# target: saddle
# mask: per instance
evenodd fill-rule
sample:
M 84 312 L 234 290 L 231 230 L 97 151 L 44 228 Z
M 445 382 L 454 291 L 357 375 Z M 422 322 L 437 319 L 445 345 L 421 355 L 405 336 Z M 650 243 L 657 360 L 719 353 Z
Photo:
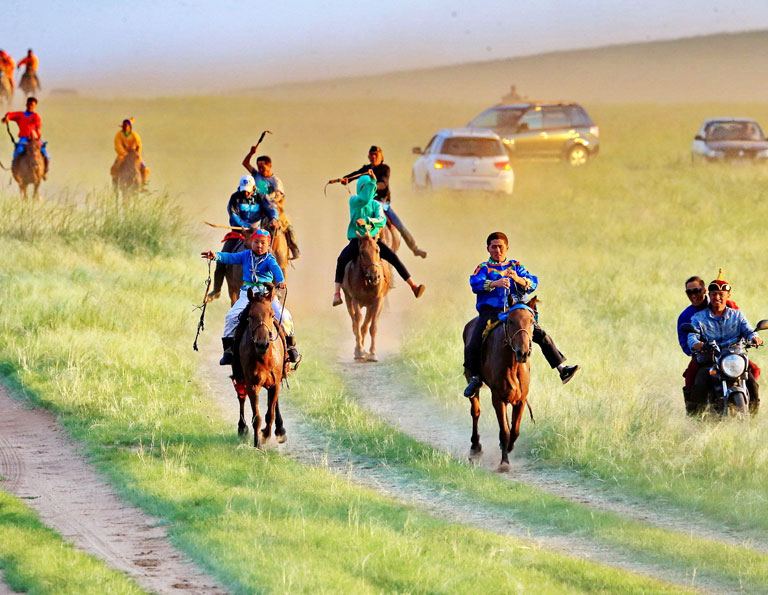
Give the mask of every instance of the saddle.
M 484 342 L 489 334 L 498 326 L 506 322 L 509 316 L 509 312 L 519 309 L 528 309 L 534 316 L 534 320 L 538 323 L 538 313 L 535 303 L 533 307 L 523 302 L 518 302 L 513 305 L 507 310 L 499 314 L 496 320 L 489 320 L 487 323 L 482 335 L 482 341 Z

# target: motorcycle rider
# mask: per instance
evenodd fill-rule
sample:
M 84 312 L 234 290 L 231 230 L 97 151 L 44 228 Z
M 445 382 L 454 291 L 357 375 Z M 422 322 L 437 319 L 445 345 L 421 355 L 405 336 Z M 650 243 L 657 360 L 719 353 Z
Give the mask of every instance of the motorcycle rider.
M 685 292 L 691 304 L 678 316 L 677 325 L 678 341 L 682 350 L 690 359 L 688 366 L 682 375 L 685 381 L 683 392 L 686 410 L 689 414 L 694 412 L 697 408 L 691 399 L 691 391 L 699 367 L 697 359 L 688 346 L 688 334 L 680 330 L 683 324 L 690 323 L 692 318 L 696 313 L 709 307 L 709 300 L 707 296 L 705 283 L 701 277 L 693 276 L 685 281 Z
M 687 343 L 692 352 L 696 352 L 699 365 L 691 392 L 691 409 L 688 413 L 698 413 L 706 405 L 710 386 L 709 366 L 705 365 L 707 361 L 707 355 L 703 353 L 705 344 L 701 339 L 707 342 L 715 341 L 719 347 L 726 347 L 735 344 L 741 339 L 751 342 L 758 346 L 764 343 L 740 310 L 727 305 L 731 289 L 730 283 L 719 277 L 708 285 L 709 299 L 709 306 L 693 315 L 690 323 L 700 330 L 700 335 L 693 333 L 688 335 Z M 750 410 L 755 413 L 759 406 L 758 385 L 750 369 L 746 383 L 750 398 Z

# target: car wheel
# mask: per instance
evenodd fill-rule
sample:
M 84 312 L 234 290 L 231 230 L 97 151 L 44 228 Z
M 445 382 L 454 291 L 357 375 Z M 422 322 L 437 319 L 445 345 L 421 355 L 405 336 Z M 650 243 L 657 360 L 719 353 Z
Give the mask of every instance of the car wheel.
M 429 193 L 434 191 L 434 187 L 432 183 L 431 179 L 428 174 L 425 178 L 425 183 L 422 189 L 424 191 Z
M 568 153 L 567 159 L 569 164 L 574 167 L 581 166 L 586 164 L 589 158 L 589 151 L 583 145 L 577 144 L 572 147 Z

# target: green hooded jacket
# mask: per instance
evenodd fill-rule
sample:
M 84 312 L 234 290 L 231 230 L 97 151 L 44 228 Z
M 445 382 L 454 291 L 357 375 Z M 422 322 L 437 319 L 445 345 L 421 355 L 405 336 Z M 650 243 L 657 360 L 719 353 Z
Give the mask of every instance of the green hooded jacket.
M 348 239 L 356 239 L 360 235 L 368 234 L 374 237 L 386 224 L 386 218 L 381 203 L 375 200 L 376 192 L 376 182 L 369 175 L 363 175 L 358 179 L 356 191 L 358 193 L 349 199 L 350 219 L 347 234 Z M 361 226 L 356 223 L 359 218 L 365 220 L 367 225 Z

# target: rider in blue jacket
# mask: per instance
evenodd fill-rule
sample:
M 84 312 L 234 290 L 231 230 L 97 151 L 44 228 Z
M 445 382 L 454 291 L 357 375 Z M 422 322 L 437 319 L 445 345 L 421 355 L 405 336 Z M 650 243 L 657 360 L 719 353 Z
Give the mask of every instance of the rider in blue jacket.
M 525 299 L 538 287 L 538 278 L 527 271 L 522 264 L 514 260 L 507 260 L 508 242 L 507 236 L 501 232 L 494 232 L 487 237 L 487 247 L 490 257 L 489 261 L 479 264 L 470 278 L 470 285 L 477 298 L 478 320 L 465 347 L 464 366 L 472 376 L 464 392 L 464 396 L 471 398 L 482 385 L 483 381 L 480 375 L 482 348 L 482 335 L 488 321 L 496 320 L 505 307 L 505 300 L 515 303 L 528 301 Z M 563 384 L 569 382 L 580 368 L 576 366 L 565 366 L 566 357 L 557 349 L 553 339 L 535 322 L 532 341 L 539 345 L 545 358 L 551 367 L 557 369 Z

